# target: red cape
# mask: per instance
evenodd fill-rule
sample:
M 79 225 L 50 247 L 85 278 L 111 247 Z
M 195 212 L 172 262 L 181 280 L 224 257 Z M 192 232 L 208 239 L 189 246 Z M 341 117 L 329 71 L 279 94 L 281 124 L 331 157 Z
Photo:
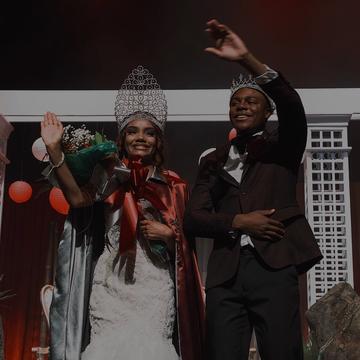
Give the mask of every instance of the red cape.
M 157 208 L 161 207 L 161 214 L 166 224 L 171 227 L 176 236 L 176 261 L 175 265 L 176 273 L 176 294 L 179 347 L 181 360 L 204 360 L 205 309 L 203 288 L 195 253 L 195 244 L 190 244 L 185 237 L 182 226 L 185 207 L 188 197 L 187 184 L 182 180 L 169 174 L 166 171 L 162 173 L 168 184 L 151 182 L 139 187 L 138 191 Z M 114 205 L 123 203 L 122 228 L 128 230 L 121 232 L 119 253 L 121 253 L 132 247 L 140 209 L 136 205 L 135 198 L 131 192 L 126 193 L 122 190 L 118 190 L 112 200 L 108 201 Z

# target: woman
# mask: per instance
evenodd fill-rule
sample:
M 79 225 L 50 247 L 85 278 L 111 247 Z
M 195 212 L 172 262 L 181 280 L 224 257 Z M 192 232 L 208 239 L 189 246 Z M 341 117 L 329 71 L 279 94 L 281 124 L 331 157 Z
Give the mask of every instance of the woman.
M 194 254 L 184 237 L 181 225 L 187 190 L 183 181 L 169 174 L 163 168 L 163 132 L 166 116 L 166 104 L 164 96 L 153 78 L 146 69 L 139 67 L 131 73 L 118 94 L 116 106 L 116 115 L 119 127 L 119 162 L 110 171 L 106 183 L 93 179 L 99 178 L 97 169 L 86 187 L 79 187 L 64 159 L 61 147 L 63 128 L 55 114 L 47 113 L 41 125 L 41 133 L 47 148 L 57 180 L 73 210 L 65 224 L 63 238 L 59 246 L 55 291 L 51 311 L 51 359 L 108 359 L 185 360 L 202 359 L 203 306 L 200 284 Z M 106 245 L 101 255 L 102 241 L 98 204 L 95 200 L 108 198 L 105 210 Z M 91 325 L 90 344 L 88 337 L 88 317 Z

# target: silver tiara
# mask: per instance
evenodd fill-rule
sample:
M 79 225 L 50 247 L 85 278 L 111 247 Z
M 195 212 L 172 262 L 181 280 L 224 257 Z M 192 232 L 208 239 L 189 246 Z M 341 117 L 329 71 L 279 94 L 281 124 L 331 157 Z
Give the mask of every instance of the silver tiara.
M 262 93 L 268 101 L 272 111 L 273 111 L 277 108 L 276 107 L 275 103 L 267 93 L 259 86 L 255 80 L 251 75 L 245 76 L 241 73 L 238 78 L 239 79 L 234 79 L 232 80 L 232 84 L 230 88 L 231 94 L 231 96 L 233 96 L 235 92 L 242 88 L 249 88 L 254 89 Z
M 149 71 L 141 66 L 139 66 L 133 70 L 125 80 L 118 92 L 115 103 L 115 115 L 118 125 L 119 131 L 125 128 L 128 123 L 137 117 L 145 118 L 151 121 L 163 131 L 164 129 L 167 116 L 167 104 L 164 92 L 161 90 L 157 81 Z

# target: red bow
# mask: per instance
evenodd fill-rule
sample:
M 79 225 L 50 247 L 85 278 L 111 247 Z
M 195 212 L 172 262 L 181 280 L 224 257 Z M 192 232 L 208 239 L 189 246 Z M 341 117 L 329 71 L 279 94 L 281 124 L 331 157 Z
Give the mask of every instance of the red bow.
M 135 239 L 138 220 L 144 218 L 141 207 L 139 204 L 139 199 L 145 199 L 149 201 L 153 207 L 160 211 L 165 211 L 167 208 L 161 198 L 158 190 L 158 185 L 152 182 L 147 181 L 149 170 L 142 164 L 140 159 L 130 160 L 126 159 L 124 162 L 131 171 L 129 185 L 128 189 L 118 189 L 108 200 L 114 208 L 123 205 L 123 209 L 121 221 L 119 248 L 120 255 L 135 247 L 136 245 Z

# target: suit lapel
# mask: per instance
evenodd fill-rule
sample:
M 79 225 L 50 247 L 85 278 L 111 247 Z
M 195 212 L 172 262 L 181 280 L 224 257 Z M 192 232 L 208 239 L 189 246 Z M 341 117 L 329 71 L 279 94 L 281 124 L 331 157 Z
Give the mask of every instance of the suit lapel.
M 224 170 L 223 167 L 225 164 L 228 158 L 230 147 L 231 147 L 231 143 L 227 143 L 221 147 L 218 151 L 216 155 L 216 161 L 219 167 L 218 166 L 218 171 L 219 177 L 220 177 L 225 181 L 231 185 L 239 188 L 240 186 L 236 179 L 232 177 L 229 173 Z
M 247 179 L 251 170 L 254 166 L 255 159 L 251 159 L 249 155 L 245 162 L 241 179 L 239 184 L 236 179 L 231 176 L 228 172 L 223 169 L 223 167 L 227 160 L 229 155 L 229 151 L 231 146 L 230 142 L 226 144 L 221 148 L 220 148 L 216 155 L 216 159 L 218 164 L 220 164 L 219 172 L 219 176 L 225 181 L 233 186 L 239 188 Z M 261 136 L 267 141 L 271 135 L 269 131 L 266 126 Z
M 219 176 L 225 181 L 235 187 L 240 188 L 240 186 L 246 179 L 248 175 L 249 171 L 254 166 L 253 162 L 248 159 L 245 162 L 241 179 L 240 183 L 226 171 L 223 167 L 227 160 L 230 148 L 230 144 L 227 145 L 227 146 L 223 148 L 223 150 L 218 158 L 218 163 L 221 164 L 219 170 Z
M 246 161 L 244 165 L 243 171 L 241 179 L 240 184 L 243 184 L 248 174 L 249 170 L 251 167 L 251 163 Z
M 230 184 L 236 187 L 240 187 L 240 185 L 235 178 L 234 178 L 226 171 L 222 168 L 221 168 L 219 172 L 219 176 L 224 180 Z
M 248 154 L 248 156 L 245 162 L 244 166 L 241 180 L 240 184 L 242 185 L 247 179 L 249 175 L 249 174 L 255 166 L 256 161 L 259 160 L 256 156 L 255 157 L 255 158 L 250 154 Z M 261 136 L 266 142 L 270 140 L 269 139 L 271 135 L 268 128 L 266 126 Z M 254 154 L 257 155 L 259 156 L 259 154 Z

